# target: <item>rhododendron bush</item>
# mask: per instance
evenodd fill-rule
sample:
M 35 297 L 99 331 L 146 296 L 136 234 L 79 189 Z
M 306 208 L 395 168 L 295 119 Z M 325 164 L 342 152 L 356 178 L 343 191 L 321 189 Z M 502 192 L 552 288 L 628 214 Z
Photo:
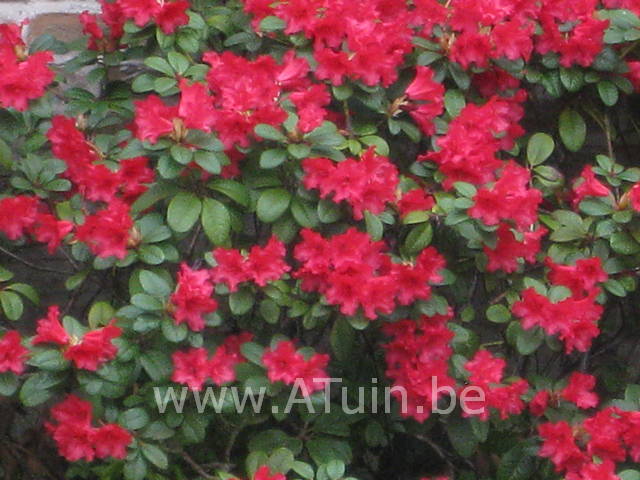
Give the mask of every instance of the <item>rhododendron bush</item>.
M 640 316 L 637 277 L 640 267 L 640 115 L 640 0 L 236 0 L 228 2 L 172 0 L 103 0 L 101 14 L 81 13 L 84 39 L 66 44 L 45 36 L 25 44 L 26 24 L 0 26 L 0 478 L 167 479 L 283 479 L 640 480 Z M 248 392 L 261 392 L 258 404 L 236 401 Z

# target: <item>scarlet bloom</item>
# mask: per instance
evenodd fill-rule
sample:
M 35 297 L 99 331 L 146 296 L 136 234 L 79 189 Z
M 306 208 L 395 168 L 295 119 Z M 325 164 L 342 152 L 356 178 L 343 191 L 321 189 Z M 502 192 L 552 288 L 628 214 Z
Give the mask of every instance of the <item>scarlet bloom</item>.
M 281 473 L 272 473 L 268 466 L 263 465 L 256 471 L 254 475 L 253 480 L 286 480 L 286 476 Z
M 535 394 L 535 395 L 529 403 L 529 408 L 532 414 L 539 417 L 543 415 L 548 407 L 551 395 L 548 390 L 541 390 Z
M 543 442 L 539 452 L 540 457 L 549 458 L 555 466 L 556 472 L 561 472 L 567 470 L 573 470 L 579 467 L 586 461 L 586 455 L 579 448 L 576 444 L 572 427 L 565 421 L 561 421 L 556 423 L 547 423 L 539 425 L 538 432 Z
M 29 352 L 21 343 L 21 338 L 19 332 L 16 330 L 9 330 L 0 340 L 0 372 L 12 372 L 18 375 L 22 374 L 25 368 L 24 362 Z
M 186 384 L 191 390 L 200 391 L 208 376 L 208 368 L 207 353 L 204 348 L 193 348 L 186 351 L 179 351 L 174 353 L 172 357 L 174 368 L 171 380 L 178 383 Z
M 48 308 L 47 316 L 37 321 L 36 335 L 32 340 L 32 344 L 36 345 L 44 343 L 54 343 L 62 346 L 69 344 L 70 338 L 60 322 L 59 314 L 60 314 L 59 308 L 57 305 L 53 305 Z
M 413 211 L 427 211 L 432 209 L 435 204 L 435 202 L 432 196 L 427 194 L 423 189 L 417 188 L 404 193 L 401 198 L 397 203 L 399 212 L 403 218 Z
M 262 361 L 267 370 L 267 376 L 271 382 L 281 381 L 289 385 L 299 382 L 300 387 L 303 395 L 307 396 L 314 392 L 323 388 L 327 377 L 325 369 L 329 360 L 329 356 L 325 354 L 314 354 L 310 358 L 305 360 L 302 354 L 296 352 L 295 348 L 292 342 L 288 341 L 280 341 L 275 349 L 269 349 L 263 354 Z
M 0 79 L 0 108 L 14 108 L 21 111 L 26 110 L 30 101 L 41 97 L 50 83 L 54 80 L 55 74 L 48 66 L 53 60 L 53 55 L 51 51 L 41 51 L 28 55 L 26 46 L 22 40 L 21 33 L 22 26 L 14 24 L 0 24 L 0 68 L 2 72 Z
M 442 84 L 433 80 L 434 73 L 429 67 L 421 66 L 416 67 L 416 75 L 413 81 L 407 88 L 405 93 L 410 102 L 405 107 L 409 112 L 412 117 L 420 127 L 424 134 L 432 136 L 435 132 L 435 128 L 433 122 L 434 118 L 443 113 L 444 109 L 444 96 L 445 90 Z
M 326 158 L 317 158 L 304 160 L 302 165 L 305 172 L 303 181 L 306 188 L 319 190 L 321 198 L 327 198 L 332 194 L 334 202 L 346 201 L 352 208 L 355 220 L 362 220 L 365 209 L 376 215 L 383 211 L 387 202 L 393 202 L 395 198 L 395 192 L 398 182 L 398 171 L 394 164 L 390 162 L 388 158 L 376 155 L 373 146 L 361 155 L 359 160 L 352 158 L 336 163 Z
M 91 251 L 96 255 L 103 258 L 114 256 L 119 259 L 123 259 L 127 254 L 127 247 L 130 237 L 130 231 L 133 226 L 133 221 L 130 216 L 130 209 L 128 205 L 119 200 L 115 200 L 106 207 L 106 208 L 86 217 L 84 224 L 77 227 L 76 234 L 76 238 L 80 241 L 87 243 Z
M 70 345 L 64 353 L 64 357 L 69 360 L 73 361 L 77 368 L 95 371 L 106 362 L 115 358 L 118 351 L 117 347 L 113 345 L 112 340 L 120 336 L 122 330 L 115 325 L 113 320 L 109 325 L 89 332 L 84 335 L 79 343 Z
M 598 403 L 598 395 L 592 391 L 595 386 L 596 380 L 594 376 L 577 372 L 573 372 L 570 377 L 568 384 L 560 393 L 563 399 L 573 403 L 580 408 L 587 409 L 596 407 Z
M 59 453 L 69 461 L 75 461 L 82 460 L 91 461 L 95 458 L 105 458 L 109 457 L 124 459 L 127 454 L 126 449 L 133 439 L 130 433 L 118 425 L 114 424 L 106 424 L 98 428 L 92 427 L 92 407 L 90 403 L 70 393 L 62 402 L 51 408 L 51 416 L 56 423 L 46 423 L 45 428 L 50 433 L 57 445 Z
M 50 254 L 53 254 L 60 245 L 63 238 L 73 230 L 74 226 L 70 221 L 59 220 L 53 215 L 46 213 L 39 213 L 32 227 L 32 232 L 35 239 L 39 242 L 47 244 L 47 249 Z
M 607 281 L 608 277 L 602 266 L 602 260 L 598 257 L 577 260 L 574 266 L 562 265 L 557 264 L 548 257 L 545 260 L 545 264 L 551 269 L 549 273 L 549 279 L 553 284 L 565 286 L 571 290 L 573 296 L 580 298 L 589 295 L 596 290 L 599 290 L 596 284 Z
M 183 262 L 178 273 L 176 290 L 171 296 L 170 300 L 174 308 L 173 312 L 173 316 L 177 324 L 187 323 L 190 329 L 197 331 L 204 329 L 205 323 L 203 316 L 216 311 L 218 304 L 216 300 L 212 298 L 213 286 L 209 279 L 209 274 L 206 270 L 194 271 Z
M 592 166 L 588 165 L 584 167 L 580 176 L 574 183 L 572 194 L 572 204 L 574 208 L 577 208 L 582 200 L 586 197 L 606 197 L 610 195 L 610 189 L 596 179 Z
M 39 200 L 35 197 L 23 195 L 13 197 L 7 197 L 0 199 L 0 232 L 4 233 L 8 239 L 15 240 L 26 234 L 36 221 Z
M 97 458 L 106 458 L 110 457 L 118 459 L 124 459 L 127 455 L 127 446 L 132 442 L 133 437 L 129 431 L 116 424 L 106 424 L 94 430 L 91 438 L 92 442 L 95 447 L 95 454 Z
M 157 24 L 165 34 L 170 35 L 180 26 L 185 25 L 189 22 L 189 18 L 186 13 L 189 6 L 189 2 L 185 0 L 171 0 L 164 2 L 160 2 L 156 0 L 117 0 L 116 3 L 120 8 L 124 17 L 133 19 L 135 23 L 138 27 L 142 27 L 151 21 Z
M 536 256 L 540 249 L 541 238 L 547 233 L 547 229 L 543 227 L 537 229 L 533 231 L 515 231 L 505 223 L 501 223 L 496 231 L 497 237 L 496 245 L 493 249 L 485 245 L 483 249 L 488 258 L 487 271 L 492 272 L 499 270 L 509 273 L 516 271 L 520 265 L 518 260 L 522 258 L 525 262 L 532 263 L 536 262 Z
M 220 248 L 213 249 L 212 255 L 218 264 L 209 271 L 213 282 L 226 284 L 231 292 L 236 291 L 239 284 L 248 281 L 252 281 L 262 287 L 280 278 L 291 269 L 284 259 L 286 253 L 284 244 L 273 234 L 265 246 L 254 245 L 245 258 L 239 250 Z
M 135 115 L 134 122 L 136 137 L 141 140 L 147 140 L 152 143 L 156 143 L 159 137 L 172 135 L 175 140 L 180 141 L 186 133 L 186 129 L 195 129 L 210 132 L 217 116 L 213 104 L 213 99 L 209 94 L 206 85 L 197 82 L 190 85 L 186 79 L 181 78 L 179 84 L 181 94 L 180 103 L 176 106 L 168 106 L 156 95 L 149 95 L 143 100 L 134 101 L 135 109 Z

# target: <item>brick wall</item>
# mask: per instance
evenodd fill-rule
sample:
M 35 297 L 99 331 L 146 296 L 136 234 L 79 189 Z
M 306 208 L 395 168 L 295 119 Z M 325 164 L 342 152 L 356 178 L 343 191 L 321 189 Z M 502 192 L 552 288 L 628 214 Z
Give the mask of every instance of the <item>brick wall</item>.
M 77 19 L 77 14 L 85 10 L 95 12 L 99 10 L 99 4 L 93 0 L 0 0 L 0 23 L 9 22 L 19 22 L 25 19 L 30 20 L 26 30 L 28 38 L 32 39 L 44 33 L 48 33 L 64 41 L 71 40 L 80 37 L 81 27 Z

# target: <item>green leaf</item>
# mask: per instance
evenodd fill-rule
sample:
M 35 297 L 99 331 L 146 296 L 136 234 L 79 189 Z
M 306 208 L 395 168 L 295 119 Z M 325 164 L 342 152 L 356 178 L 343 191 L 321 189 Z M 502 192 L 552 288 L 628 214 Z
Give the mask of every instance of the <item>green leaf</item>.
M 212 198 L 204 198 L 202 208 L 202 225 L 205 233 L 211 242 L 216 246 L 225 244 L 229 237 L 231 229 L 231 217 L 227 208 L 223 203 Z
M 289 449 L 285 448 L 277 448 L 269 457 L 266 464 L 272 472 L 279 472 L 283 474 L 288 473 L 291 469 L 293 465 L 295 459 L 293 453 Z
M 420 252 L 424 248 L 431 242 L 433 235 L 433 229 L 430 223 L 424 223 L 413 227 L 405 239 L 404 246 L 408 253 L 413 254 Z
M 6 317 L 10 320 L 15 321 L 19 319 L 22 315 L 24 309 L 23 302 L 20 296 L 13 292 L 4 290 L 6 291 L 0 291 L 0 304 Z
M 367 233 L 369 234 L 373 241 L 377 241 L 381 240 L 384 232 L 384 228 L 382 222 L 379 217 L 373 214 L 368 211 L 364 211 L 364 215 L 366 226 Z
M 522 445 L 517 445 L 502 456 L 497 473 L 497 480 L 526 480 L 532 477 L 536 470 L 536 465 L 535 458 L 528 454 Z
M 266 32 L 271 32 L 281 30 L 283 30 L 286 25 L 284 21 L 278 17 L 270 15 L 266 17 L 261 20 L 259 26 L 259 30 Z
M 627 469 L 618 473 L 620 480 L 640 480 L 640 471 Z
M 445 108 L 451 117 L 457 117 L 465 106 L 466 102 L 464 94 L 461 90 L 453 89 L 449 89 L 445 94 Z
M 189 67 L 189 62 L 188 58 L 183 55 L 179 53 L 174 51 L 170 51 L 167 56 L 168 62 L 174 71 L 179 74 L 183 74 Z
M 618 232 L 611 235 L 609 240 L 612 249 L 617 253 L 624 255 L 632 255 L 640 252 L 640 245 L 634 240 L 632 236 L 625 232 Z
M 450 416 L 447 422 L 446 427 L 447 434 L 450 441 L 455 450 L 463 457 L 469 457 L 477 450 L 478 442 L 473 432 L 469 420 L 457 417 Z
M 121 412 L 118 418 L 118 423 L 128 430 L 138 430 L 146 426 L 149 422 L 149 416 L 147 412 L 142 408 L 136 407 L 138 408 L 132 408 Z
M 317 437 L 307 441 L 306 446 L 310 456 L 317 465 L 323 465 L 335 460 L 339 460 L 345 463 L 350 463 L 352 456 L 350 445 L 345 441 L 324 437 Z
M 229 306 L 233 314 L 237 315 L 241 315 L 245 314 L 250 311 L 254 303 L 254 296 L 249 290 L 245 289 L 241 289 L 236 292 L 232 293 L 229 297 Z
M 201 213 L 202 205 L 199 199 L 194 194 L 184 192 L 176 195 L 170 202 L 167 212 L 167 221 L 170 227 L 175 231 L 181 233 L 189 231 L 194 225 Z
M 511 314 L 509 310 L 505 306 L 501 304 L 497 304 L 495 305 L 491 305 L 487 310 L 486 315 L 488 320 L 495 323 L 508 323 L 511 319 Z
M 560 68 L 560 79 L 565 88 L 570 92 L 575 92 L 581 89 L 584 84 L 584 73 L 578 68 L 572 68 L 568 69 L 564 68 Z
M 124 479 L 127 480 L 144 480 L 147 475 L 147 465 L 144 459 L 140 455 L 136 455 L 132 460 L 126 462 L 123 469 Z
M 37 305 L 40 301 L 39 295 L 37 291 L 30 285 L 23 283 L 15 283 L 6 287 L 6 289 L 19 293 L 28 299 L 33 303 Z
M 8 170 L 13 167 L 13 154 L 10 148 L 4 140 L 0 139 L 0 166 Z
M 349 362 L 351 357 L 356 338 L 355 331 L 343 316 L 338 317 L 333 326 L 331 331 L 330 340 L 331 347 L 337 359 L 342 362 Z
M 196 151 L 193 157 L 196 164 L 198 165 L 206 171 L 215 175 L 221 174 L 222 166 L 220 158 L 222 156 L 226 163 L 227 159 L 219 152 L 203 151 Z
M 168 353 L 163 353 L 159 351 L 154 350 L 143 353 L 140 357 L 140 362 L 145 371 L 153 381 L 157 381 L 169 378 L 173 370 L 173 365 Z
M 163 470 L 168 468 L 168 459 L 166 454 L 157 446 L 152 444 L 144 443 L 141 447 L 141 451 L 145 458 L 158 468 Z
M 535 166 L 544 162 L 552 153 L 555 147 L 555 143 L 552 137 L 544 133 L 535 133 L 529 140 L 527 147 L 527 159 L 530 165 Z
M 172 290 L 171 286 L 164 278 L 157 274 L 148 270 L 142 270 L 139 275 L 140 283 L 144 291 L 150 295 L 161 298 L 169 295 Z
M 567 108 L 560 114 L 559 121 L 559 133 L 562 140 L 567 149 L 573 152 L 576 152 L 582 148 L 586 138 L 586 124 L 582 116 L 575 110 L 571 108 Z
M 291 204 L 291 212 L 294 218 L 299 225 L 306 228 L 316 228 L 320 222 L 316 209 L 308 202 L 303 201 L 296 197 L 293 200 Z
M 245 358 L 251 362 L 257 365 L 262 366 L 262 357 L 264 353 L 264 347 L 254 342 L 246 342 L 241 345 L 240 351 Z
M 283 149 L 270 149 L 263 152 L 260 157 L 260 167 L 266 169 L 276 168 L 287 160 L 287 151 Z
M 234 180 L 222 179 L 216 179 L 208 184 L 208 187 L 223 194 L 245 208 L 249 205 L 249 193 L 246 186 Z
M 28 378 L 22 386 L 19 396 L 20 396 L 21 403 L 27 407 L 32 407 L 41 404 L 50 398 L 52 394 L 51 389 L 62 382 L 62 378 L 51 373 L 47 372 L 37 372 Z
M 188 329 L 186 324 L 177 325 L 172 318 L 164 318 L 161 324 L 161 327 L 163 335 L 167 340 L 173 343 L 177 343 L 185 340 L 188 334 Z
M 173 77 L 175 74 L 170 64 L 163 58 L 155 56 L 145 58 L 144 64 L 150 68 L 161 72 L 170 77 Z
M 19 381 L 17 376 L 11 372 L 4 372 L 0 374 L 0 397 L 4 396 L 7 397 L 13 395 L 17 390 L 19 386 Z
M 281 131 L 270 125 L 266 124 L 257 124 L 254 129 L 255 134 L 264 139 L 276 141 L 284 143 L 287 140 L 285 136 Z
M 597 87 L 599 95 L 603 103 L 607 106 L 612 106 L 616 104 L 619 97 L 619 93 L 617 87 L 610 81 L 605 80 L 598 82 Z
M 181 145 L 173 145 L 170 149 L 171 157 L 175 160 L 182 165 L 188 165 L 192 161 L 193 157 L 193 150 L 190 149 Z
M 113 307 L 108 302 L 104 301 L 100 301 L 93 304 L 89 311 L 88 316 L 88 321 L 90 329 L 94 329 L 107 324 L 113 319 L 115 311 Z
M 281 188 L 276 188 L 263 191 L 258 200 L 256 213 L 260 220 L 267 223 L 272 223 L 282 216 L 289 206 L 291 199 L 291 194 L 287 191 Z

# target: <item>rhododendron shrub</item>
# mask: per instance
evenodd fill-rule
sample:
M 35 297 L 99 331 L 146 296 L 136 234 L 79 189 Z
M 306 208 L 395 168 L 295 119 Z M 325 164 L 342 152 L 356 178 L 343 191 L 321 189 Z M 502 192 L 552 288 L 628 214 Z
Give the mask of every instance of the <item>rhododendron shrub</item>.
M 0 26 L 0 477 L 120 480 L 283 479 L 636 480 L 640 479 L 640 302 L 636 279 L 640 270 L 640 169 L 638 164 L 640 68 L 640 2 L 633 0 L 236 0 L 228 2 L 176 0 L 100 0 L 100 12 L 79 14 L 84 37 L 67 45 L 47 35 L 26 43 L 27 24 Z

